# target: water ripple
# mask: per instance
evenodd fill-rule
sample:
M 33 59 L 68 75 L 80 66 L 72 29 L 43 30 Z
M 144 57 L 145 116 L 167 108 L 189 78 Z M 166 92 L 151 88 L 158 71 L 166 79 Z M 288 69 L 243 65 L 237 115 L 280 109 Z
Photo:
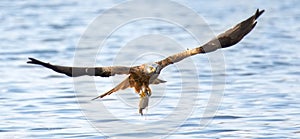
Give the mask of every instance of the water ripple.
M 129 123 L 141 119 L 140 123 L 150 123 L 158 119 L 163 119 L 176 108 L 177 102 L 181 95 L 182 83 L 189 84 L 188 91 L 183 93 L 194 93 L 199 101 L 187 118 L 168 138 L 299 138 L 300 130 L 300 98 L 299 89 L 300 77 L 299 46 L 300 18 L 298 1 L 255 1 L 248 3 L 235 0 L 231 1 L 189 1 L 182 2 L 199 13 L 217 34 L 245 17 L 258 7 L 264 6 L 266 12 L 262 17 L 255 30 L 240 43 L 233 47 L 224 50 L 226 72 L 221 74 L 213 74 L 207 55 L 200 55 L 194 56 L 193 60 L 198 68 L 199 75 L 189 75 L 191 71 L 188 65 L 180 72 L 173 67 L 168 68 L 161 74 L 167 81 L 166 90 L 154 92 L 151 100 L 168 100 L 168 103 L 157 102 L 150 102 L 156 110 L 150 109 L 145 118 L 138 115 L 135 107 L 122 107 L 130 105 L 120 103 L 118 98 L 112 96 L 101 100 L 101 103 L 109 103 L 112 111 L 122 115 Z M 67 65 L 73 64 L 74 51 L 84 51 L 89 56 L 93 46 L 76 49 L 76 45 L 85 29 L 94 18 L 120 1 L 109 0 L 100 2 L 84 1 L 71 2 L 62 0 L 41 2 L 33 0 L 27 1 L 1 1 L 0 18 L 1 33 L 0 62 L 0 72 L 2 80 L 0 82 L 0 107 L 1 111 L 0 138 L 108 138 L 95 128 L 93 123 L 101 124 L 107 128 L 114 128 L 114 123 L 124 120 L 116 117 L 109 117 L 105 119 L 97 119 L 92 122 L 82 113 L 81 106 L 93 103 L 98 104 L 94 101 L 90 101 L 98 92 L 89 93 L 90 88 L 86 88 L 87 92 L 79 92 L 74 89 L 72 79 L 37 66 L 27 65 L 26 61 L 28 57 L 36 57 L 50 62 Z M 186 48 L 192 48 L 182 29 L 167 25 L 157 26 L 153 24 L 145 27 L 143 25 L 133 26 L 119 34 L 112 36 L 109 48 L 96 58 L 100 65 L 107 65 L 114 60 L 113 54 L 121 49 L 125 41 L 133 35 L 143 35 L 161 31 L 165 34 L 172 34 L 180 41 L 188 41 Z M 209 98 L 213 103 L 215 98 L 210 98 L 213 77 L 224 77 L 226 81 L 221 104 L 215 115 L 204 117 L 203 113 L 208 106 L 207 102 Z M 140 138 L 165 135 L 161 131 L 169 130 L 158 128 L 150 132 L 131 133 L 113 132 L 114 138 Z M 107 79 L 98 78 L 96 84 L 100 88 L 99 92 L 108 89 L 111 85 Z M 136 106 L 138 99 L 135 95 L 128 95 L 133 92 L 126 90 L 123 95 Z M 148 43 L 128 52 L 136 55 L 136 50 L 143 50 L 149 47 Z M 164 48 L 151 46 L 151 50 L 160 50 L 173 51 L 173 46 Z M 200 78 L 199 84 L 189 80 L 193 76 Z M 124 9 L 118 9 L 111 14 L 122 15 Z M 172 15 L 186 19 L 185 14 Z M 199 95 L 194 89 L 200 87 Z M 81 84 L 92 84 L 82 80 Z M 209 124 L 201 125 L 206 119 Z M 161 122 L 153 122 L 157 124 L 166 124 Z M 157 87 L 153 90 L 160 89 L 161 85 Z M 183 82 L 181 78 L 188 78 Z M 200 24 L 199 29 L 204 28 Z M 219 84 L 223 81 L 215 81 Z M 192 26 L 187 23 L 186 27 Z M 91 112 L 97 111 L 93 108 Z M 190 76 L 182 76 L 186 74 Z

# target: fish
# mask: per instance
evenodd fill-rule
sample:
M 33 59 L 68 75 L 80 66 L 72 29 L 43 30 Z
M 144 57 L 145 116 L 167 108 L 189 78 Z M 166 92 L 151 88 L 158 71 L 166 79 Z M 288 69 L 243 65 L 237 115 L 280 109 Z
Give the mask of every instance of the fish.
M 147 108 L 149 104 L 149 100 L 151 95 L 148 91 L 145 91 L 146 96 L 145 94 L 145 96 L 141 96 L 139 102 L 139 110 L 138 108 L 140 115 L 141 113 L 141 116 L 145 115 L 143 113 L 143 109 Z

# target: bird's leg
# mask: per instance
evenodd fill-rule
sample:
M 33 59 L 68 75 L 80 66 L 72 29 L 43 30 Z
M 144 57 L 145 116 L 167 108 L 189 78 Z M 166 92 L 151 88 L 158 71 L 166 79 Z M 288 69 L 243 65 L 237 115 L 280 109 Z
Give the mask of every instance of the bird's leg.
M 139 94 L 141 99 L 142 98 L 143 98 L 147 96 L 148 95 L 146 91 L 147 91 L 147 90 L 143 88 L 143 90 L 142 88 Z
M 147 93 L 149 93 L 149 89 L 148 88 L 144 88 L 139 92 L 141 93 L 139 93 L 141 98 L 143 98 L 147 96 L 151 96 Z M 150 91 L 150 93 L 151 93 L 151 92 Z

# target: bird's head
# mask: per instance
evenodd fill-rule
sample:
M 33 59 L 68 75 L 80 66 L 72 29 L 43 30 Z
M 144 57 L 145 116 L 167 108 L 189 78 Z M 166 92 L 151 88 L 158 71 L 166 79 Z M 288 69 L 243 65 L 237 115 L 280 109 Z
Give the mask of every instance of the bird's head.
M 145 72 L 149 74 L 150 74 L 154 73 L 159 72 L 159 65 L 155 63 L 151 63 L 153 64 L 145 64 Z

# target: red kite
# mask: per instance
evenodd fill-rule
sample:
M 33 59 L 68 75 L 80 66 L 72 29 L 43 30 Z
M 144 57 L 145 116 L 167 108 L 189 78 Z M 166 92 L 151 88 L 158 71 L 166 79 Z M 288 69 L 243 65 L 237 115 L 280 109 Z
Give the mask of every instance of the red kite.
M 92 76 L 97 76 L 106 77 L 113 76 L 119 74 L 125 74 L 129 75 L 125 80 L 112 89 L 105 93 L 92 99 L 93 100 L 104 97 L 113 93 L 119 90 L 122 90 L 128 88 L 134 88 L 135 92 L 139 94 L 141 99 L 140 98 L 139 112 L 142 116 L 143 114 L 142 110 L 148 106 L 148 100 L 151 95 L 151 90 L 149 86 L 151 84 L 157 84 L 167 82 L 162 80 L 158 79 L 159 74 L 163 69 L 169 65 L 180 61 L 188 57 L 198 54 L 202 54 L 214 51 L 218 49 L 229 47 L 236 44 L 254 28 L 257 22 L 258 17 L 265 11 L 257 9 L 256 13 L 247 19 L 238 24 L 232 28 L 212 39 L 212 40 L 201 46 L 193 49 L 184 51 L 170 56 L 160 61 L 155 62 L 152 64 L 143 64 L 138 66 L 128 67 L 122 66 L 100 67 L 71 67 L 55 65 L 48 63 L 43 62 L 33 58 L 29 58 L 29 61 L 26 63 L 40 65 L 71 77 L 76 77 L 85 75 Z

